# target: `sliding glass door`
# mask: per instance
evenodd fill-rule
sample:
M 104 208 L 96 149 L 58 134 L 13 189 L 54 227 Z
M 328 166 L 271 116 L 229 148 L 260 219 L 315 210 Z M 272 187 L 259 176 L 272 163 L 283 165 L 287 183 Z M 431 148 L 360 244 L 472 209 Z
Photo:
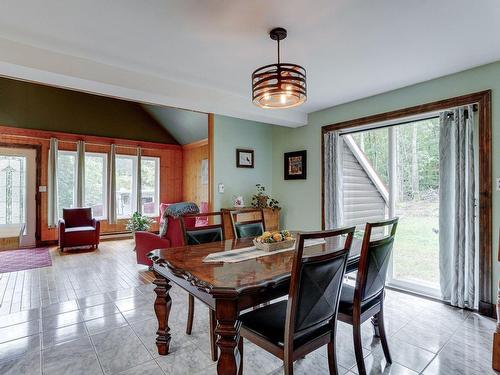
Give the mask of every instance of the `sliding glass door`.
M 439 283 L 439 119 L 436 117 L 418 121 L 376 129 L 360 131 L 342 136 L 344 140 L 343 165 L 344 225 L 356 225 L 360 231 L 366 222 L 396 216 L 400 217 L 388 279 L 388 283 L 392 286 L 436 297 L 440 296 Z
M 390 190 L 389 211 L 392 215 L 400 218 L 398 226 L 398 234 L 395 241 L 391 268 L 389 274 L 389 284 L 406 289 L 436 297 L 440 297 L 439 282 L 439 118 L 433 118 L 392 127 L 387 129 L 388 135 Z

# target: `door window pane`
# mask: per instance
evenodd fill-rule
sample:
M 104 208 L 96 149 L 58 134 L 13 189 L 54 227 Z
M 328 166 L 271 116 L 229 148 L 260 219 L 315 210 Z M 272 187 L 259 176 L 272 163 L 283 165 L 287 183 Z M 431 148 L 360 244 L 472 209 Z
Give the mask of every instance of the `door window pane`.
M 117 218 L 129 218 L 136 210 L 136 193 L 135 195 L 136 178 L 137 158 L 133 156 L 116 155 L 116 202 Z
M 85 153 L 85 197 L 84 206 L 92 208 L 92 216 L 101 219 L 107 218 L 106 212 L 107 204 L 106 206 L 107 172 L 107 155 L 100 153 Z
M 26 158 L 23 156 L 0 155 L 0 224 L 19 224 L 25 222 L 25 216 L 26 204 L 25 199 L 26 193 Z
M 144 215 L 153 216 L 157 216 L 159 211 L 159 158 L 153 157 L 141 157 L 141 205 L 142 203 L 141 211 Z
M 62 217 L 62 212 L 63 208 L 71 208 L 76 207 L 76 152 L 64 151 L 58 151 L 58 169 L 57 173 L 58 185 L 58 199 L 59 217 Z

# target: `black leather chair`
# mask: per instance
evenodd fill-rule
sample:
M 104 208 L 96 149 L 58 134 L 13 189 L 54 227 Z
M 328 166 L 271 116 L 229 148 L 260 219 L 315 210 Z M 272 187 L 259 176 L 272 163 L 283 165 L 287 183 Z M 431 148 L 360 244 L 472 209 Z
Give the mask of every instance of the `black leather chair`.
M 264 213 L 262 209 L 254 209 L 250 210 L 241 210 L 231 211 L 230 215 L 231 219 L 234 237 L 238 239 L 243 238 L 257 237 L 263 234 L 266 229 L 265 226 Z M 254 220 L 238 221 L 238 215 L 247 215 L 250 214 L 258 214 L 260 218 Z
M 353 326 L 354 348 L 359 375 L 366 374 L 361 339 L 361 324 L 371 317 L 375 328 L 375 334 L 380 336 L 383 351 L 387 362 L 392 363 L 384 325 L 383 308 L 385 282 L 397 226 L 398 218 L 389 220 L 366 224 L 355 287 L 344 283 L 340 299 L 338 319 Z M 382 233 L 381 238 L 372 239 L 373 227 Z M 386 227 L 391 227 L 388 235 L 383 234 Z
M 241 336 L 261 347 L 284 361 L 285 375 L 293 375 L 293 362 L 324 345 L 328 345 L 328 361 L 330 374 L 338 374 L 334 344 L 335 346 L 336 318 L 342 283 L 355 228 L 353 228 L 299 234 L 297 238 L 296 251 L 293 262 L 288 300 L 277 302 L 246 313 L 240 316 L 241 326 L 240 332 Z M 318 246 L 328 247 L 328 251 L 317 253 L 311 256 L 303 256 L 304 246 L 304 239 L 325 238 L 327 244 Z M 241 338 L 238 346 L 243 349 Z
M 223 241 L 225 238 L 223 215 L 221 212 L 209 212 L 211 213 L 195 214 L 187 214 L 180 217 L 180 221 L 184 239 L 186 245 L 198 245 L 211 242 Z M 215 328 L 216 322 L 215 313 L 213 310 L 209 310 L 209 315 L 211 355 L 213 361 L 216 361 L 218 357 L 218 350 L 216 344 Z M 219 217 L 219 223 L 211 224 L 199 227 L 186 227 L 186 223 L 185 218 L 195 218 L 198 217 L 208 217 L 209 221 L 214 221 L 214 218 Z M 186 328 L 186 334 L 190 335 L 192 331 L 195 301 L 193 296 L 189 293 L 188 300 L 188 316 Z

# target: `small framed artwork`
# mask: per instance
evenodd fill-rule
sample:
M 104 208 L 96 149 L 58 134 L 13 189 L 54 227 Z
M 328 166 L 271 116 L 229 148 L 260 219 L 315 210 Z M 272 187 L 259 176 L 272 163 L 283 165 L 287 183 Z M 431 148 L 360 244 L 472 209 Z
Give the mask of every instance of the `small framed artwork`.
M 284 154 L 284 179 L 286 180 L 307 179 L 307 150 L 290 152 Z
M 246 149 L 236 149 L 236 166 L 239 168 L 254 168 L 254 150 Z

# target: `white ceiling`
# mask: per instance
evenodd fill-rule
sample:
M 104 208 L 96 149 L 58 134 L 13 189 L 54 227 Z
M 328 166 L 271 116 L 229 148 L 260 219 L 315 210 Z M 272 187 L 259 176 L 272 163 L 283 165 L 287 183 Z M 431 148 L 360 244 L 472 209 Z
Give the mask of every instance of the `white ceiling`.
M 185 0 L 117 0 L 113 1 L 91 0 L 40 1 L 34 0 L 3 0 L 0 4 L 0 74 L 150 103 L 167 105 L 289 126 L 300 126 L 307 122 L 307 113 L 321 109 L 499 60 L 498 25 L 500 6 L 498 0 L 380 0 L 376 1 L 344 0 L 205 1 Z M 266 110 L 255 107 L 250 100 L 250 75 L 255 68 L 275 61 L 275 44 L 266 34 L 275 25 L 288 28 L 288 37 L 283 44 L 283 60 L 304 65 L 308 75 L 308 102 L 299 108 L 286 110 Z

